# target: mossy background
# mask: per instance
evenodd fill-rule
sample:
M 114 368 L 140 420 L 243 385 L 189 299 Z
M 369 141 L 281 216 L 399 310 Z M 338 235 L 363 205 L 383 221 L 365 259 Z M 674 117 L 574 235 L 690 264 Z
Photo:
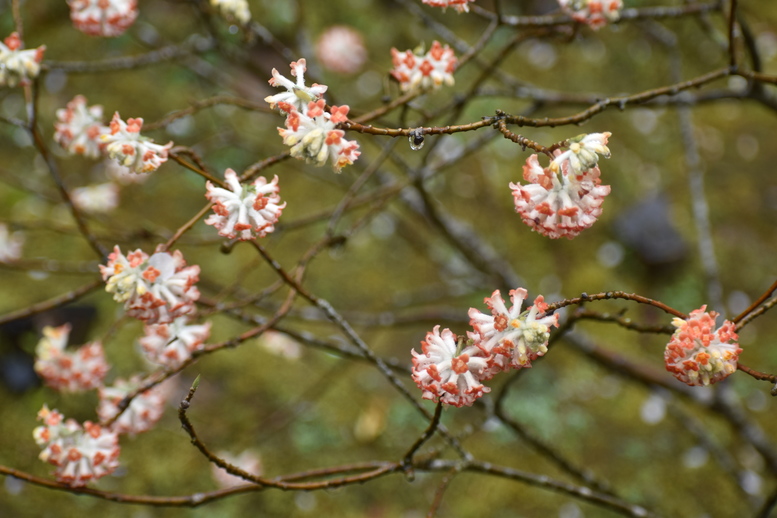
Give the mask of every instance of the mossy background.
M 529 230 L 514 212 L 508 182 L 520 180 L 527 153 L 500 136 L 426 182 L 438 208 L 466 223 L 516 271 L 532 297 L 542 292 L 549 301 L 608 290 L 635 292 L 687 312 L 709 303 L 700 254 L 676 105 L 659 103 L 604 111 L 581 127 L 521 128 L 522 134 L 545 145 L 585 132 L 611 131 L 612 158 L 601 163 L 603 183 L 613 186 L 599 222 L 574 240 L 552 241 Z M 122 440 L 121 470 L 93 487 L 126 494 L 181 495 L 216 489 L 207 460 L 190 445 L 174 410 L 196 375 L 202 380 L 189 416 L 208 446 L 236 454 L 248 448 L 260 453 L 266 476 L 369 460 L 399 460 L 427 424 L 371 366 L 305 346 L 299 359 L 283 358 L 260 346 L 260 338 L 206 357 L 174 379 L 170 407 L 153 432 Z M 610 481 L 620 494 L 668 516 L 744 516 L 774 489 L 777 478 L 721 418 L 597 366 L 561 339 L 541 362 L 510 385 L 508 413 L 575 463 Z M 475 271 L 438 230 L 397 198 L 341 246 L 321 253 L 310 265 L 304 286 L 342 312 L 377 354 L 410 365 L 410 352 L 436 323 L 463 334 L 469 306 L 484 309 L 482 299 L 498 287 L 495 279 Z M 724 307 L 714 308 L 731 318 L 777 279 L 774 107 L 722 94 L 692 107 L 693 124 L 701 158 Z M 500 68 L 528 85 L 556 92 L 613 96 L 672 84 L 671 61 L 679 56 L 684 79 L 727 65 L 724 19 L 714 12 L 701 23 L 693 18 L 623 23 L 594 32 L 584 27 L 570 39 L 531 39 L 519 45 Z M 103 164 L 65 156 L 51 140 L 55 112 L 79 93 L 113 113 L 154 121 L 197 100 L 224 93 L 259 102 L 274 91 L 266 82 L 273 67 L 288 76 L 288 61 L 259 41 L 248 43 L 216 17 L 211 25 L 230 57 L 213 52 L 145 68 L 101 74 L 45 74 L 40 81 L 39 122 L 70 188 L 103 181 Z M 376 108 L 399 91 L 388 79 L 391 46 L 404 50 L 441 37 L 397 2 L 340 0 L 330 2 L 250 0 L 253 17 L 308 63 L 311 78 L 328 85 L 329 104 L 347 103 L 356 115 Z M 22 484 L 6 477 L 0 491 L 0 517 L 116 516 L 128 518 L 210 516 L 426 516 L 443 474 L 420 474 L 412 481 L 398 475 L 332 491 L 301 493 L 270 491 L 235 496 L 197 509 L 154 508 L 118 504 Z M 27 233 L 24 257 L 73 262 L 96 260 L 60 202 L 45 166 L 22 130 L 0 123 L 0 220 Z M 140 1 L 140 17 L 124 36 L 109 40 L 86 37 L 71 26 L 65 1 L 21 2 L 27 48 L 47 44 L 46 61 L 87 61 L 137 54 L 208 32 L 195 1 Z M 143 184 L 123 187 L 119 209 L 88 221 L 104 246 L 151 251 L 204 205 L 204 180 L 169 160 Z M 335 207 L 360 173 L 379 155 L 388 138 L 348 133 L 361 144 L 362 157 L 340 175 L 290 159 L 264 173 L 279 176 L 285 208 L 279 230 L 261 243 L 288 269 L 325 233 L 327 219 L 298 227 L 293 223 Z M 213 171 L 240 170 L 285 150 L 277 131 L 282 116 L 221 106 L 202 111 L 168 129 L 147 132 L 156 140 L 194 147 Z M 508 481 L 465 473 L 452 480 L 439 511 L 439 516 L 612 516 L 612 512 L 560 495 Z M 16 393 L 0 383 L 0 464 L 43 476 L 50 474 L 31 436 L 37 410 L 45 403 L 78 420 L 94 419 L 95 394 L 63 395 L 38 385 Z M 203 295 L 235 301 L 258 293 L 278 278 L 247 245 L 222 255 L 216 231 L 200 222 L 178 244 L 189 263 L 201 265 Z M 445 410 L 443 421 L 477 458 L 566 480 L 566 476 L 478 407 Z M 616 227 L 635 206 L 656 195 L 663 196 L 667 218 L 687 247 L 670 265 L 651 265 L 623 240 Z M 44 274 L 0 266 L 0 315 L 58 295 L 96 278 L 96 274 Z M 319 34 L 334 24 L 347 24 L 364 33 L 370 60 L 358 75 L 345 77 L 323 70 L 312 49 Z M 601 345 L 639 363 L 662 371 L 666 335 L 637 334 L 609 324 L 585 322 L 577 326 Z M 730 396 L 776 443 L 774 409 L 768 386 L 738 372 L 725 383 Z M 755 37 L 766 73 L 777 73 L 777 7 L 767 2 L 740 1 L 739 8 Z M 414 127 L 420 112 L 445 106 L 474 81 L 481 71 L 471 62 L 456 73 L 456 86 L 427 95 L 373 123 L 390 127 Z M 742 332 L 743 364 L 777 373 L 775 314 L 768 313 Z M 141 325 L 126 320 L 104 345 L 113 367 L 107 380 L 148 369 L 135 352 Z M 518 115 L 533 103 L 492 79 L 489 93 L 471 99 L 456 123 L 474 122 L 498 109 Z M 752 503 L 684 426 L 690 414 L 751 480 Z M 73 305 L 96 307 L 96 318 L 73 325 L 89 341 L 105 335 L 122 313 L 109 294 L 98 290 Z M 283 325 L 325 340 L 347 343 L 337 329 L 300 299 Z M 441 157 L 492 130 L 481 131 L 427 139 L 427 149 L 413 152 L 403 140 L 394 151 L 412 169 L 429 151 Z M 488 24 L 481 17 L 421 7 L 466 42 L 475 43 Z M 636 322 L 667 325 L 669 316 L 622 300 L 589 304 L 589 309 L 625 313 Z M 22 89 L 0 89 L 0 110 L 6 117 L 25 118 Z M 249 328 L 226 315 L 213 315 L 212 343 L 232 337 Z M 582 110 L 587 103 L 545 103 L 532 117 L 567 116 Z M 378 169 L 384 182 L 406 180 L 408 171 L 389 160 Z M 502 27 L 481 55 L 488 62 L 515 31 Z M 553 5 L 538 1 L 503 6 L 511 14 L 534 14 Z M 736 92 L 744 86 L 737 77 L 707 85 L 704 92 Z M 268 317 L 286 294 L 282 292 L 249 311 Z M 14 30 L 8 1 L 0 3 L 0 34 Z M 349 211 L 337 228 L 342 231 L 368 213 L 366 207 Z M 33 331 L 20 336 L 19 347 L 31 354 L 39 336 Z M 653 423 L 651 409 L 661 408 L 660 395 L 668 397 L 666 416 Z M 670 30 L 680 43 L 669 50 L 656 39 Z M 7 336 L 0 343 L 0 362 L 14 348 Z M 421 317 L 434 311 L 454 316 L 451 321 Z M 494 394 L 511 376 L 505 373 L 492 381 Z M 628 8 L 657 3 L 626 0 Z M 431 124 L 451 124 L 445 112 Z

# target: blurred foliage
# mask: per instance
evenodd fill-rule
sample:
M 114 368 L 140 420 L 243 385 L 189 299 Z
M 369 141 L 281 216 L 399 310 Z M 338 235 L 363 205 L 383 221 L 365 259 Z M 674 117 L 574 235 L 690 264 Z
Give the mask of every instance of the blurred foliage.
M 550 300 L 609 290 L 636 292 L 687 312 L 710 302 L 699 251 L 684 147 L 676 105 L 663 99 L 643 106 L 608 110 L 579 127 L 521 128 L 522 134 L 546 146 L 582 132 L 612 131 L 612 159 L 601 164 L 603 183 L 613 186 L 599 222 L 574 241 L 552 241 L 529 230 L 515 213 L 507 183 L 519 180 L 528 153 L 498 135 L 425 183 L 437 207 L 463 222 L 517 272 L 525 288 Z M 398 460 L 428 424 L 370 365 L 306 346 L 297 360 L 271 353 L 258 338 L 202 359 L 175 378 L 169 410 L 153 432 L 122 440 L 121 471 L 94 484 L 97 488 L 126 494 L 181 495 L 214 490 L 210 467 L 181 429 L 174 409 L 197 374 L 203 379 L 189 415 L 205 443 L 215 451 L 258 451 L 267 477 L 363 460 Z M 493 380 L 494 394 L 511 382 L 505 412 L 578 465 L 611 482 L 621 496 L 670 516 L 743 516 L 771 492 L 777 480 L 760 455 L 723 420 L 661 389 L 646 387 L 592 362 L 562 339 L 530 371 Z M 206 15 L 196 1 L 140 1 L 140 17 L 123 37 L 96 40 L 71 27 L 65 1 L 21 2 L 26 47 L 47 46 L 46 61 L 75 62 L 138 54 L 212 32 L 222 49 L 142 68 L 106 73 L 47 73 L 40 79 L 39 123 L 46 138 L 53 136 L 54 112 L 79 93 L 112 112 L 153 122 L 200 99 L 228 93 L 257 103 L 274 91 L 267 83 L 272 67 L 288 76 L 288 60 L 262 41 Z M 304 285 L 343 314 L 378 355 L 410 365 L 410 352 L 435 323 L 464 333 L 469 306 L 485 309 L 481 301 L 498 287 L 496 279 L 476 270 L 428 221 L 399 196 L 375 215 L 366 206 L 348 211 L 337 228 L 343 230 L 366 216 L 366 224 L 342 245 L 323 252 L 309 266 Z M 777 181 L 773 172 L 774 106 L 723 94 L 693 105 L 692 118 L 701 158 L 723 303 L 717 310 L 732 318 L 777 278 L 774 220 L 777 213 Z M 544 92 L 613 96 L 671 84 L 674 59 L 686 79 L 726 65 L 725 19 L 717 12 L 702 17 L 623 22 L 596 32 L 584 27 L 568 38 L 526 39 L 503 63 L 500 70 Z M 251 0 L 252 16 L 298 57 L 307 57 L 310 80 L 327 84 L 329 104 L 349 103 L 353 114 L 367 113 L 400 94 L 388 77 L 391 46 L 401 50 L 444 37 L 398 2 L 338 0 L 332 2 Z M 355 486 L 311 493 L 270 491 L 234 496 L 197 509 L 153 508 L 118 504 L 22 484 L 6 476 L 0 492 L 0 516 L 69 517 L 88 513 L 126 518 L 209 516 L 425 516 L 444 475 L 418 473 L 414 481 L 397 474 Z M 24 257 L 76 262 L 96 259 L 60 201 L 45 165 L 22 129 L 0 123 L 0 220 L 27 233 Z M 122 187 L 120 206 L 108 215 L 88 218 L 103 245 L 150 251 L 205 205 L 203 179 L 169 160 L 144 183 Z M 391 140 L 351 132 L 346 137 L 360 141 L 363 156 L 340 175 L 288 159 L 263 174 L 278 174 L 286 207 L 278 230 L 261 243 L 288 269 L 325 233 L 327 220 L 299 226 L 294 224 L 336 206 L 356 179 Z M 171 141 L 194 148 L 213 171 L 238 170 L 286 150 L 275 130 L 284 120 L 277 114 L 217 105 L 147 134 L 160 143 Z M 439 516 L 609 516 L 613 513 L 580 500 L 499 478 L 464 472 L 452 480 L 439 510 Z M 63 395 L 37 385 L 17 393 L 0 384 L 0 464 L 45 477 L 50 473 L 30 435 L 43 402 L 78 420 L 94 419 L 95 394 Z M 260 292 L 278 278 L 248 245 L 223 255 L 216 231 L 200 222 L 177 244 L 189 263 L 202 266 L 201 289 L 209 298 L 239 300 Z M 565 480 L 569 477 L 490 415 L 489 397 L 485 405 L 444 411 L 443 422 L 477 458 Z M 97 276 L 0 268 L 0 315 L 69 291 Z M 328 26 L 345 24 L 362 32 L 370 59 L 360 73 L 347 77 L 324 69 L 314 56 L 315 41 Z M 428 138 L 423 151 L 411 151 L 403 138 L 365 190 L 404 180 L 429 152 L 429 164 L 494 130 Z M 576 328 L 633 362 L 661 370 L 666 335 L 639 334 L 603 322 L 580 322 Z M 447 109 L 432 124 L 468 123 L 502 110 L 516 115 L 533 108 L 534 101 L 493 78 L 453 122 Z M 470 62 L 456 74 L 456 86 L 424 96 L 374 122 L 378 126 L 411 127 L 467 90 L 482 70 Z M 645 217 L 638 216 L 631 235 L 618 227 L 638 206 L 659 196 L 665 202 L 647 213 L 663 215 L 681 243 L 681 253 L 665 263 L 651 263 L 634 242 L 658 247 Z M 738 372 L 719 388 L 776 442 L 768 386 Z M 760 51 L 764 73 L 777 73 L 777 6 L 742 0 L 739 7 Z M 767 337 L 777 336 L 774 315 L 767 314 L 742 331 L 743 363 L 767 372 L 777 372 L 777 353 Z M 113 367 L 108 379 L 147 369 L 136 353 L 140 324 L 124 320 L 105 345 Z M 89 340 L 106 335 L 122 312 L 101 289 L 74 304 L 97 308 L 95 320 L 73 323 Z M 337 343 L 347 343 L 336 327 L 299 299 L 283 326 Z M 421 6 L 426 15 L 472 45 L 489 25 L 484 18 Z M 69 188 L 103 181 L 105 164 L 67 156 L 49 141 Z M 649 325 L 669 325 L 670 317 L 623 300 L 589 304 L 589 309 L 617 312 Z M 721 468 L 686 423 L 699 422 L 746 480 L 746 492 Z M 0 89 L 0 113 L 6 117 L 25 118 L 23 89 Z M 213 343 L 243 333 L 249 326 L 224 314 L 213 316 Z M 535 107 L 531 117 L 568 116 L 589 103 L 548 101 Z M 553 8 L 553 2 L 501 2 L 507 14 L 539 14 Z M 500 27 L 478 58 L 488 63 L 516 31 Z M 740 92 L 748 85 L 736 76 L 704 87 L 709 92 Z M 32 353 L 42 321 L 13 339 L 22 351 Z M 287 292 L 283 290 L 249 311 L 270 316 Z M 0 35 L 14 30 L 9 2 L 0 2 Z M 452 321 L 422 317 L 439 311 L 458 316 Z M 15 347 L 5 335 L 0 361 Z M 669 33 L 678 43 L 668 48 L 659 41 Z M 649 6 L 654 2 L 625 0 L 628 7 Z M 421 399 L 408 374 L 404 383 Z M 444 447 L 437 437 L 428 446 Z

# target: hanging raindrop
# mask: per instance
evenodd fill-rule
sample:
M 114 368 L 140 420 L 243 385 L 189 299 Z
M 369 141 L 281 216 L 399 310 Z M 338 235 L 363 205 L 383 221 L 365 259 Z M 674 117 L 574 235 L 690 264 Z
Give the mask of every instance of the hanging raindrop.
M 411 150 L 419 150 L 423 147 L 425 142 L 423 133 L 421 128 L 413 130 L 409 133 L 408 138 L 410 145 Z

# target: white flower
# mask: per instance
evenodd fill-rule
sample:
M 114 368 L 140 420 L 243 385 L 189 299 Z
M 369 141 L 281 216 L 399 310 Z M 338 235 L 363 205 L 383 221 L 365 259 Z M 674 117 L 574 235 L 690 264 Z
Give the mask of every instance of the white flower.
M 367 52 L 362 34 L 356 30 L 347 26 L 340 25 L 329 27 L 319 38 L 316 45 L 316 55 L 323 66 L 330 70 L 343 74 L 354 74 L 362 68 L 367 59 Z
M 113 37 L 121 35 L 134 22 L 138 13 L 136 0 L 67 0 L 71 10 L 70 17 L 75 27 L 86 34 L 105 37 Z
M 473 345 L 459 346 L 456 335 L 446 328 L 441 333 L 439 324 L 426 337 L 422 343 L 422 354 L 412 350 L 413 362 L 413 379 L 423 392 L 423 399 L 439 400 L 443 403 L 459 407 L 472 405 L 476 399 L 489 392 L 490 388 L 483 385 L 481 381 L 488 367 L 488 359 L 480 348 Z
M 36 360 L 34 366 L 35 370 L 43 379 L 47 385 L 57 390 L 72 392 L 84 391 L 100 387 L 109 368 L 105 358 L 103 348 L 100 342 L 91 342 L 71 352 L 65 351 L 71 328 L 69 323 L 56 328 L 47 326 L 42 329 L 43 336 L 36 347 Z
M 54 140 L 71 154 L 80 154 L 90 158 L 98 158 L 101 154 L 103 144 L 100 138 L 103 134 L 109 133 L 110 129 L 103 125 L 103 108 L 99 105 L 88 107 L 86 97 L 78 95 L 67 104 L 66 108 L 57 110 L 56 115 L 58 122 L 55 123 L 55 131 Z
M 278 220 L 287 203 L 280 203 L 278 180 L 276 175 L 270 183 L 263 177 L 258 177 L 253 183 L 246 185 L 240 183 L 235 172 L 231 169 L 227 169 L 225 173 L 225 180 L 229 190 L 214 186 L 210 181 L 206 182 L 206 196 L 213 204 L 214 214 L 205 220 L 206 224 L 215 226 L 219 231 L 220 235 L 230 238 L 237 237 L 241 240 L 249 240 L 264 236 L 274 231 L 274 225 Z
M 219 10 L 222 15 L 228 20 L 235 20 L 242 25 L 246 25 L 250 21 L 251 17 L 248 2 L 245 0 L 210 0 L 211 6 Z
M 71 193 L 71 199 L 76 207 L 88 213 L 99 213 L 110 212 L 118 206 L 119 198 L 119 188 L 115 183 L 109 182 L 108 183 L 98 184 L 73 189 Z
M 294 106 L 298 111 L 302 111 L 308 104 L 321 98 L 326 91 L 328 87 L 325 85 L 314 84 L 310 87 L 305 86 L 304 77 L 304 73 L 306 70 L 306 60 L 303 58 L 290 64 L 292 76 L 296 77 L 296 83 L 295 83 L 283 76 L 274 68 L 272 70 L 272 77 L 269 81 L 270 86 L 283 87 L 288 91 L 275 95 L 266 97 L 264 100 L 269 103 L 271 108 L 282 102 Z
M 343 166 L 351 164 L 360 156 L 359 145 L 356 141 L 350 141 L 343 139 L 344 131 L 336 128 L 336 123 L 347 121 L 348 106 L 333 106 L 330 113 L 324 111 L 325 101 L 322 99 L 316 102 L 310 102 L 305 113 L 299 112 L 293 105 L 283 102 L 279 103 L 280 108 L 288 113 L 286 121 L 286 128 L 278 128 L 279 133 L 283 138 L 283 143 L 291 147 L 291 156 L 319 166 L 325 165 L 330 160 L 336 172 L 340 172 Z
M 554 172 L 558 172 L 564 164 L 564 162 L 568 162 L 570 172 L 576 176 L 581 175 L 598 164 L 600 154 L 606 158 L 610 158 L 611 154 L 609 149 L 606 145 L 611 134 L 609 131 L 604 133 L 582 134 L 569 140 L 569 149 L 556 155 L 550 165 L 550 169 Z
M 442 46 L 438 41 L 434 41 L 428 53 L 422 54 L 422 50 L 399 52 L 396 48 L 391 49 L 394 68 L 391 73 L 399 83 L 402 91 L 407 91 L 419 89 L 426 90 L 432 88 L 436 89 L 444 84 L 450 86 L 454 84 L 453 72 L 456 68 L 457 60 L 452 49 L 448 45 Z
M 210 336 L 211 322 L 200 325 L 187 325 L 188 317 L 178 317 L 172 323 L 164 324 L 146 325 L 144 329 L 145 336 L 138 340 L 147 359 L 154 363 L 176 368 L 191 357 L 192 353 L 202 348 L 205 341 Z
M 572 16 L 578 22 L 588 24 L 592 29 L 597 30 L 609 22 L 617 21 L 620 17 L 620 11 L 623 7 L 622 0 L 558 0 L 560 6 Z
M 10 233 L 6 224 L 0 222 L 0 262 L 4 263 L 8 263 L 16 261 L 21 258 L 23 244 L 25 239 L 24 234 L 20 231 Z
M 21 50 L 22 42 L 19 37 L 18 33 L 14 32 L 3 40 L 0 44 L 0 86 L 5 86 L 14 87 L 17 85 L 25 85 L 29 84 L 31 79 L 37 77 L 40 71 L 40 64 L 42 60 L 45 49 L 45 45 L 35 49 Z
M 33 431 L 33 436 L 37 444 L 43 448 L 39 456 L 41 460 L 57 467 L 55 474 L 58 480 L 74 487 L 82 486 L 90 481 L 112 473 L 119 465 L 118 459 L 120 452 L 117 434 L 88 421 L 82 426 L 72 419 L 64 420 L 63 415 L 56 410 L 49 410 L 45 404 L 37 416 L 44 423 Z
M 163 414 L 167 392 L 166 385 L 162 383 L 134 397 L 129 405 L 111 425 L 111 431 L 121 434 L 127 433 L 132 435 L 150 430 L 156 424 Z M 97 409 L 97 413 L 101 421 L 106 421 L 115 417 L 119 411 L 119 403 L 129 394 L 137 389 L 141 384 L 142 380 L 139 375 L 135 375 L 128 381 L 118 378 L 112 387 L 100 387 L 98 392 L 100 401 Z
M 167 160 L 167 153 L 174 143 L 170 142 L 164 146 L 156 144 L 150 139 L 139 134 L 143 123 L 143 118 L 131 118 L 125 123 L 116 111 L 110 125 L 110 132 L 101 136 L 102 142 L 107 144 L 105 150 L 108 155 L 122 165 L 137 173 L 147 173 L 155 170 Z

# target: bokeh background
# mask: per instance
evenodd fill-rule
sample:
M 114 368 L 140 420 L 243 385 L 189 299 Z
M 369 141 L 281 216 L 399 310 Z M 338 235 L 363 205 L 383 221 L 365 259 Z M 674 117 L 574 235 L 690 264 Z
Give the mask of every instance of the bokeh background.
M 286 207 L 277 231 L 261 243 L 288 270 L 326 233 L 330 215 L 359 175 L 372 166 L 378 170 L 359 192 L 368 196 L 388 186 L 418 181 L 440 220 L 458 232 L 447 237 L 412 184 L 379 206 L 374 198 L 347 211 L 334 229 L 347 239 L 315 256 L 303 282 L 309 291 L 333 304 L 378 355 L 408 370 L 411 351 L 436 323 L 463 334 L 470 306 L 484 310 L 483 298 L 512 280 L 549 301 L 611 290 L 639 293 L 686 312 L 707 304 L 731 319 L 775 281 L 777 190 L 774 141 L 775 89 L 730 76 L 680 95 L 604 111 L 582 126 L 510 129 L 545 145 L 586 132 L 611 131 L 612 158 L 601 163 L 603 183 L 613 186 L 599 221 L 575 240 L 549 240 L 526 227 L 514 211 L 508 182 L 520 180 L 528 153 L 490 128 L 427 139 L 425 148 L 413 152 L 406 140 L 347 133 L 361 144 L 362 157 L 339 174 L 289 159 L 264 172 L 278 175 Z M 777 486 L 775 464 L 739 432 L 760 429 L 764 443 L 777 452 L 773 401 L 767 384 L 738 373 L 712 389 L 694 389 L 693 398 L 662 368 L 666 335 L 638 333 L 607 322 L 580 321 L 571 340 L 557 339 L 548 355 L 527 372 L 497 376 L 483 404 L 444 411 L 443 422 L 477 458 L 566 481 L 568 476 L 494 415 L 494 395 L 505 389 L 504 413 L 576 465 L 609 482 L 620 496 L 667 516 L 745 516 L 754 514 Z M 490 24 L 484 16 L 438 10 L 414 1 L 249 1 L 257 29 L 252 34 L 225 21 L 196 1 L 140 1 L 140 16 L 126 34 L 114 39 L 91 38 L 73 29 L 65 1 L 21 2 L 26 47 L 48 46 L 44 61 L 52 66 L 39 79 L 39 125 L 70 189 L 106 181 L 107 163 L 66 156 L 52 140 L 55 112 L 79 93 L 113 113 L 154 122 L 197 101 L 224 94 L 260 104 L 276 90 L 267 84 L 272 67 L 287 75 L 290 58 L 306 57 L 311 80 L 328 85 L 327 102 L 350 105 L 353 115 L 369 112 L 401 94 L 389 77 L 391 46 L 403 50 L 433 42 L 475 44 Z M 265 476 L 370 460 L 398 460 L 428 424 L 373 366 L 319 346 L 350 347 L 344 335 L 320 312 L 299 298 L 276 336 L 264 336 L 205 357 L 168 382 L 171 395 L 167 413 L 152 432 L 122 440 L 121 469 L 93 486 L 111 492 L 165 496 L 215 490 L 210 464 L 189 443 L 174 410 L 196 375 L 202 379 L 189 416 L 208 446 L 237 455 L 248 448 L 260 456 Z M 567 23 L 545 32 L 532 28 L 497 28 L 476 57 L 456 72 L 456 85 L 426 94 L 371 123 L 387 127 L 464 124 L 500 111 L 540 118 L 573 115 L 600 98 L 632 94 L 691 78 L 727 65 L 726 21 L 719 10 L 701 15 L 624 21 L 597 31 Z M 95 419 L 96 394 L 64 395 L 41 386 L 30 367 L 42 325 L 73 323 L 73 345 L 105 336 L 112 378 L 153 370 L 136 353 L 142 324 L 121 318 L 122 310 L 101 288 L 63 308 L 0 328 L 0 464 L 43 476 L 50 474 L 31 435 L 43 403 L 79 420 Z M 97 260 L 62 203 L 45 164 L 23 129 L 0 123 L 0 221 L 26 235 L 23 260 L 0 266 L 0 315 L 64 293 L 97 278 Z M 149 516 L 426 516 L 444 473 L 418 473 L 413 481 L 399 474 L 334 491 L 245 493 L 196 509 L 136 507 L 39 488 L 5 476 L 0 491 L 0 515 L 12 517 Z M 90 227 L 104 246 L 151 251 L 204 206 L 204 179 L 169 160 L 144 182 L 122 186 L 117 209 L 87 217 Z M 286 151 L 276 129 L 284 118 L 267 110 L 218 105 L 143 134 L 195 149 L 212 171 L 237 170 Z M 200 222 L 176 244 L 190 264 L 200 264 L 203 296 L 237 306 L 244 315 L 270 316 L 287 292 L 249 301 L 278 279 L 250 246 L 237 245 L 227 254 L 216 231 Z M 439 516 L 611 516 L 615 513 L 565 495 L 485 475 L 461 473 L 452 480 L 439 509 Z M 754 49 L 763 72 L 777 72 L 777 6 L 745 0 L 738 7 L 744 29 L 737 38 L 741 63 L 752 68 Z M 317 39 L 333 25 L 346 25 L 361 33 L 369 59 L 351 75 L 328 70 L 316 55 Z M 139 55 L 170 44 L 196 47 L 210 38 L 218 45 L 176 60 L 125 70 L 66 74 L 57 64 Z M 777 372 L 775 315 L 768 313 L 741 331 L 742 363 L 765 372 Z M 656 327 L 671 324 L 670 316 L 626 301 L 604 301 L 586 306 Z M 662 378 L 666 385 L 646 384 L 617 366 L 606 367 L 581 350 L 581 343 L 593 343 Z M 232 314 L 202 308 L 201 315 L 213 322 L 212 343 L 233 337 L 252 327 Z M 538 15 L 558 12 L 554 1 L 500 2 L 507 15 Z M 5 117 L 26 118 L 23 89 L 0 89 L 0 111 Z M 473 92 L 471 86 L 517 33 L 525 37 Z M 9 1 L 0 2 L 0 35 L 14 30 Z M 684 2 L 625 0 L 626 7 L 679 6 Z M 694 203 L 708 206 L 709 233 L 701 232 Z M 431 440 L 443 458 L 456 458 L 439 439 Z M 492 270 L 470 259 L 492 253 Z M 421 399 L 408 373 L 399 372 L 406 385 Z M 702 254 L 699 244 L 709 236 L 713 248 Z M 494 10 L 490 0 L 477 0 L 480 8 Z

